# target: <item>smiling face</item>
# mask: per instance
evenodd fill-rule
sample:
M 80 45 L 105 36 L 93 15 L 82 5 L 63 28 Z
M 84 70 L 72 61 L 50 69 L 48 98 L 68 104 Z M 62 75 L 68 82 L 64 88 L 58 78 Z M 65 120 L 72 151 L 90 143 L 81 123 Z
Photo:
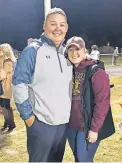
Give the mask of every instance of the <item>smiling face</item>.
M 45 34 L 48 38 L 52 40 L 56 46 L 57 48 L 64 39 L 66 35 L 68 29 L 68 25 L 67 22 L 66 17 L 60 14 L 52 14 L 48 16 L 48 19 L 47 17 L 45 24 L 44 22 L 43 28 L 45 32 Z
M 79 64 L 80 64 L 80 62 L 84 60 L 85 58 L 86 60 L 86 56 L 85 49 L 83 48 L 78 48 L 77 46 L 73 45 L 69 47 L 67 53 L 68 51 L 68 58 L 72 64 L 74 64 L 76 68 Z

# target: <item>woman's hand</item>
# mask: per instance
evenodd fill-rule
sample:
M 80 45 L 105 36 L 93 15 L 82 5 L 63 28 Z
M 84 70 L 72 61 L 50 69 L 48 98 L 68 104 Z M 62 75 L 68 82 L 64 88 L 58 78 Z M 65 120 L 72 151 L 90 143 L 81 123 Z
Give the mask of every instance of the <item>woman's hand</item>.
M 91 143 L 95 143 L 97 141 L 98 137 L 98 133 L 96 132 L 94 132 L 90 130 L 88 134 L 88 141 Z

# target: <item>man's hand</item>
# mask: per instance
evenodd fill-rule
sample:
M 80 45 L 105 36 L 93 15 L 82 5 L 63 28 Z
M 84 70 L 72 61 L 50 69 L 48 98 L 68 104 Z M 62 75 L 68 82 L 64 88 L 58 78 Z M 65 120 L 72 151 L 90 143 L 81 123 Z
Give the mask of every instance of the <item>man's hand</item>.
M 26 120 L 25 121 L 26 125 L 29 127 L 31 127 L 34 122 L 35 118 L 34 114 L 33 116 L 32 116 Z
M 98 133 L 96 132 L 94 132 L 90 130 L 88 134 L 88 141 L 91 143 L 95 143 L 97 141 L 98 137 Z

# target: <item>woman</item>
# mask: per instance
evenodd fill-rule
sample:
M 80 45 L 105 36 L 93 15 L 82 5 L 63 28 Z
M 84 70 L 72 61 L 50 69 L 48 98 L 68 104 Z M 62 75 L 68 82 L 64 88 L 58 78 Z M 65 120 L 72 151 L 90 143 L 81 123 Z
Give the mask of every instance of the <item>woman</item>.
M 86 49 L 85 47 L 85 43 L 83 39 L 79 37 L 72 37 L 72 38 L 68 40 L 66 47 L 66 56 L 73 65 L 73 91 L 72 104 L 71 115 L 69 125 L 68 137 L 69 143 L 75 157 L 75 161 L 80 162 L 93 162 L 93 159 L 101 140 L 110 136 L 115 132 L 114 129 L 113 121 L 111 113 L 110 104 L 110 88 L 108 75 L 105 73 L 103 65 L 99 62 L 99 64 L 94 60 L 90 59 L 87 59 Z
M 12 107 L 11 109 L 10 102 L 12 95 L 11 85 L 12 81 L 12 70 L 13 68 L 11 56 L 13 55 L 13 52 L 11 46 L 8 44 L 1 44 L 0 47 L 0 80 L 2 83 L 3 93 L 0 97 L 0 107 L 4 116 L 5 122 L 4 120 L 4 124 L 2 130 L 3 131 L 8 128 L 8 132 L 12 131 L 15 127 L 14 119 L 13 114 Z

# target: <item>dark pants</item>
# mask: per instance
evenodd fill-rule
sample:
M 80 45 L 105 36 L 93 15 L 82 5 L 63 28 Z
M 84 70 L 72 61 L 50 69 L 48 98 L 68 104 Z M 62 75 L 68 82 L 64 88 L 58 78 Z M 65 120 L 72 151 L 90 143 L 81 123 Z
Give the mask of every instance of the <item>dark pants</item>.
M 85 137 L 84 132 L 81 132 L 71 128 L 69 128 L 68 131 L 68 138 L 69 144 L 71 148 L 75 158 L 76 163 L 77 162 L 93 162 L 93 159 L 95 154 L 100 142 L 99 141 L 94 143 L 90 143 L 86 144 L 85 139 Z
M 60 125 L 54 126 L 49 125 L 42 122 L 41 122 L 36 118 L 34 122 L 31 127 L 27 127 L 27 146 L 29 157 L 29 162 L 61 162 L 63 158 L 65 147 L 66 142 L 66 138 L 67 124 Z
M 4 126 L 2 127 L 6 128 L 9 127 L 9 129 L 11 129 L 15 128 L 15 126 L 13 112 L 12 108 L 10 106 L 10 99 L 8 99 L 0 98 L 0 105 L 2 108 L 2 113 L 4 117 L 5 122 L 4 120 Z
M 116 65 L 118 57 L 119 56 L 113 56 L 113 65 Z

